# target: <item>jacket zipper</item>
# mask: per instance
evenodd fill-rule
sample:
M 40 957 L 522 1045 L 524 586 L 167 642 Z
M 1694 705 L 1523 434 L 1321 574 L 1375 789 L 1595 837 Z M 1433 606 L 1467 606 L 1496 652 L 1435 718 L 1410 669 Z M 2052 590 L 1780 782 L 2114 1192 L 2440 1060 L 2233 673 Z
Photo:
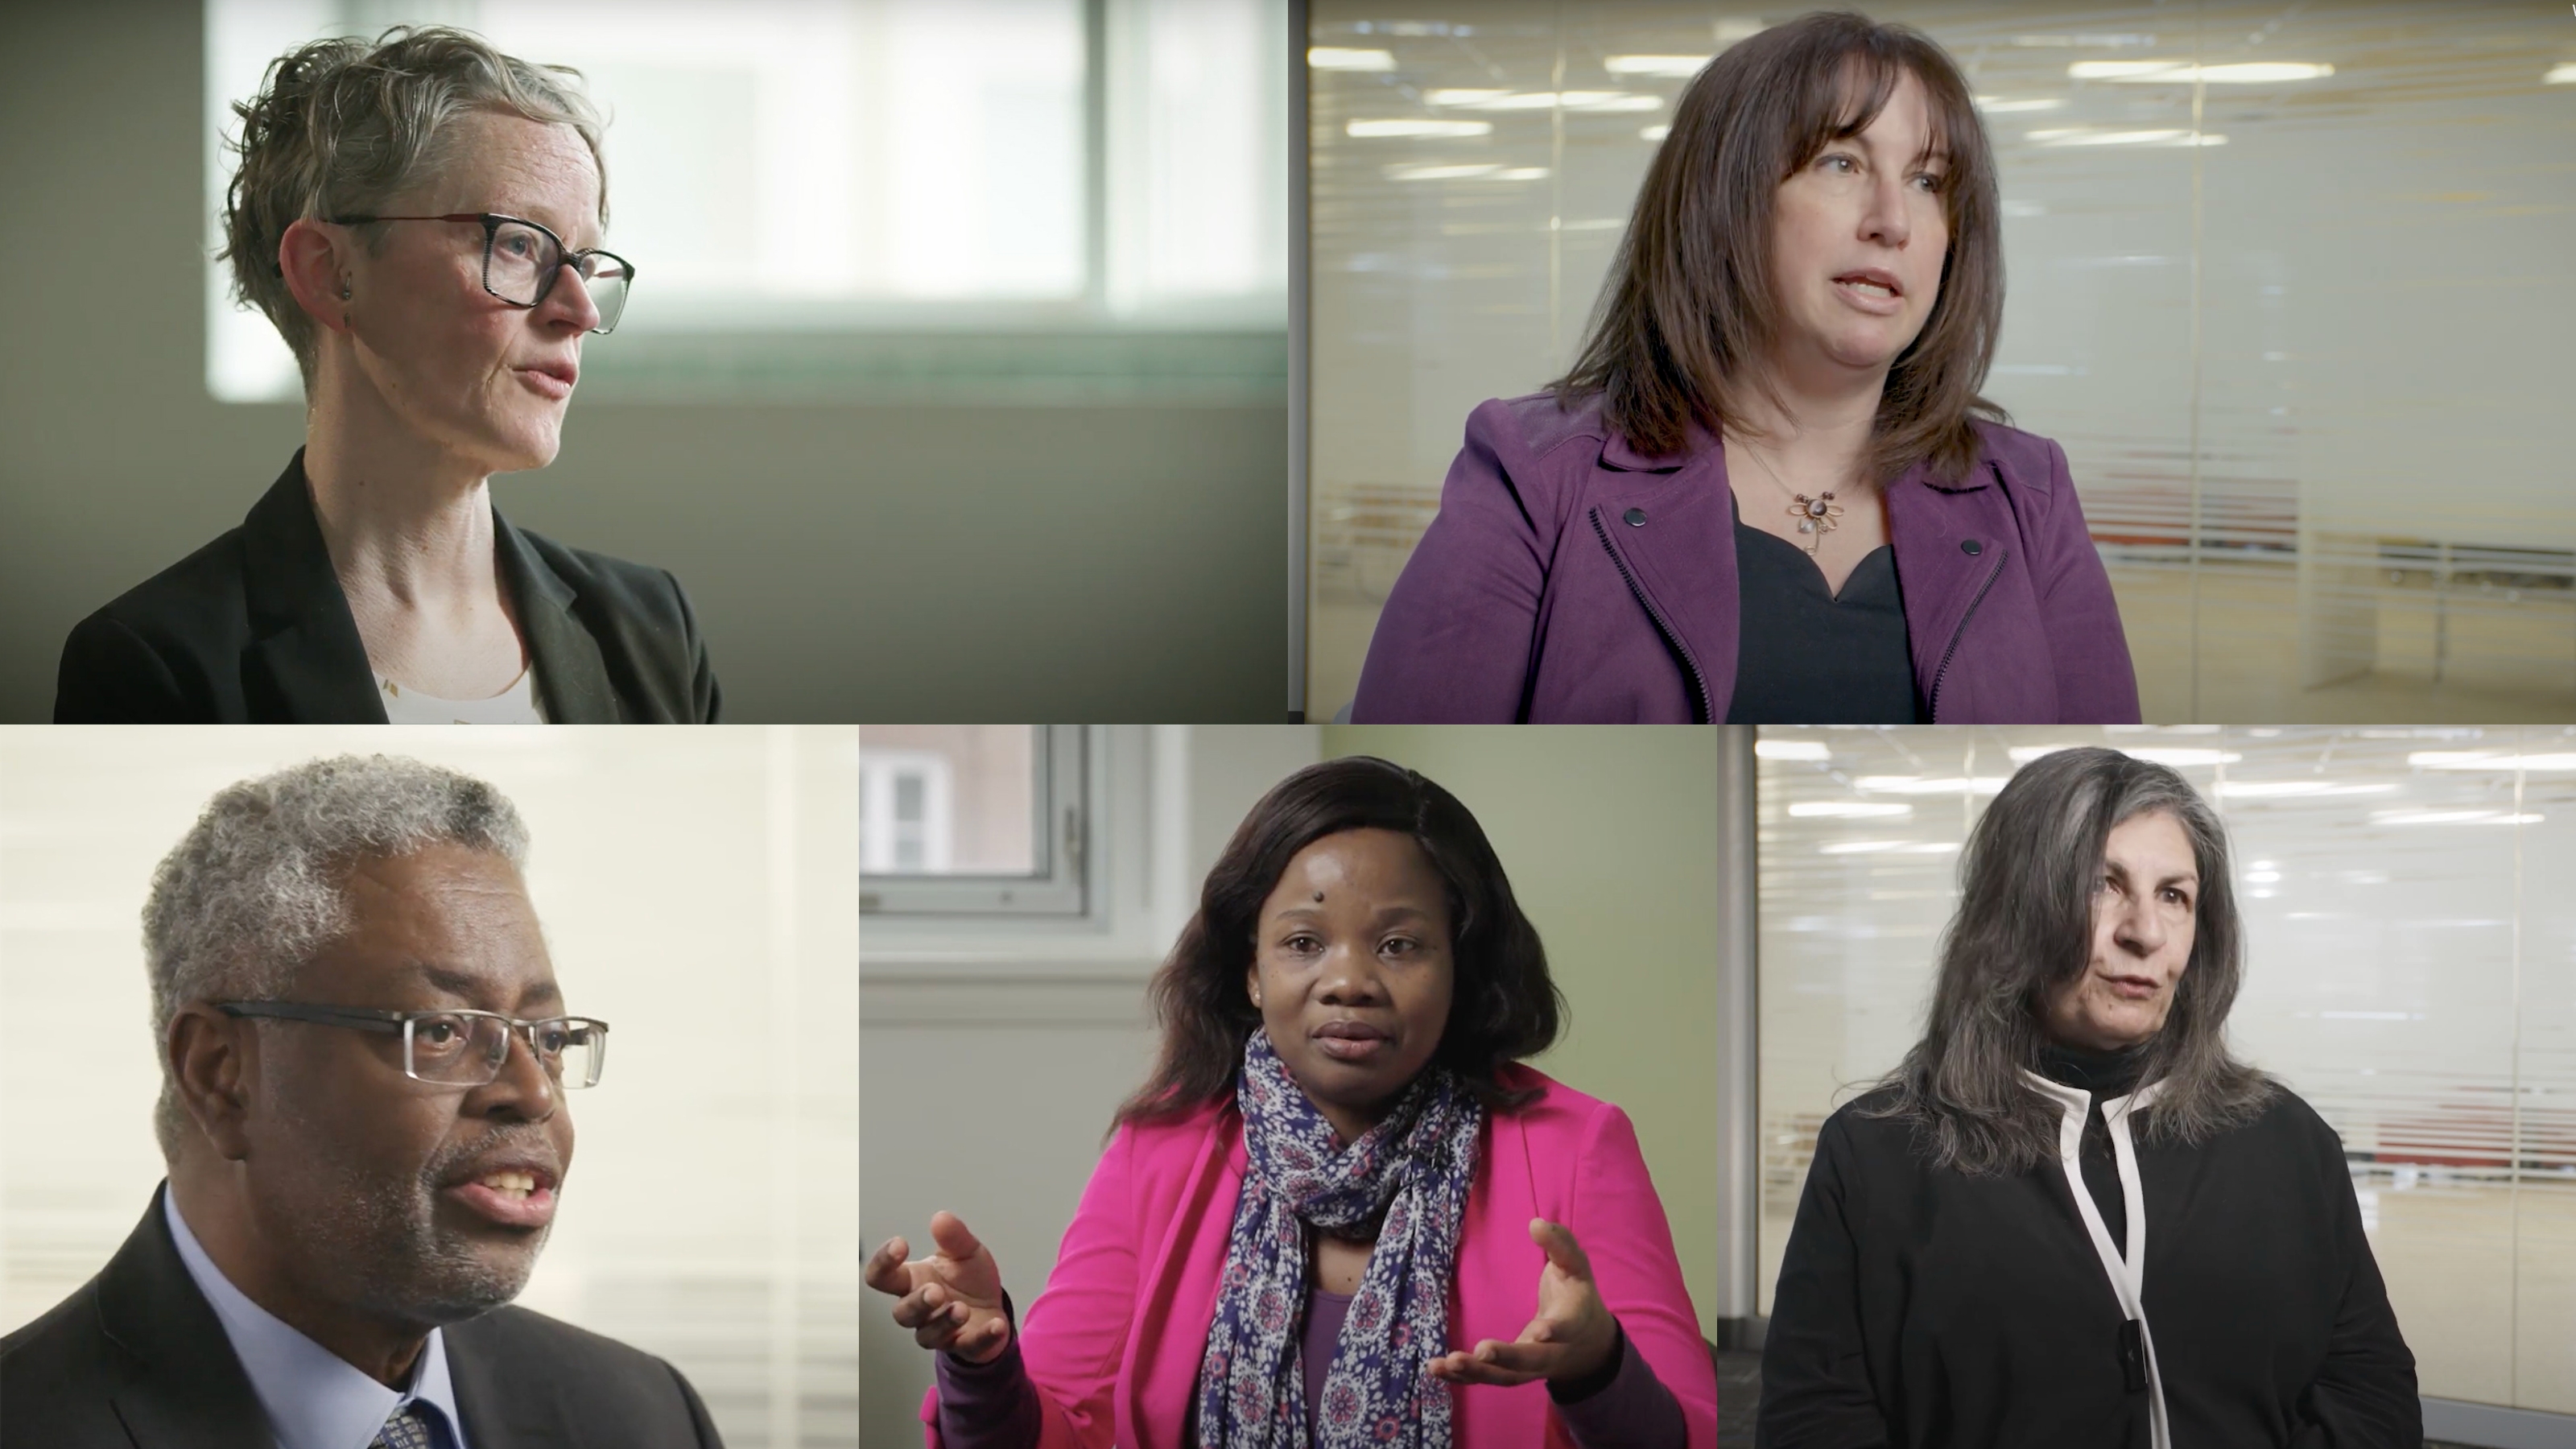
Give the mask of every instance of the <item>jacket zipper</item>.
M 1612 542 L 1596 506 L 1589 513 L 1595 532 L 1632 594 L 1645 609 L 1669 645 L 1681 659 L 1697 700 L 1699 722 L 1714 723 L 1711 695 L 1694 657 L 1664 615 L 1649 598 Z
M 1999 550 L 1995 563 L 1954 630 L 1939 664 L 1927 704 L 1927 713 L 1933 722 L 1938 722 L 1938 696 L 1959 643 L 1970 620 L 2000 574 L 2010 554 L 2009 548 Z

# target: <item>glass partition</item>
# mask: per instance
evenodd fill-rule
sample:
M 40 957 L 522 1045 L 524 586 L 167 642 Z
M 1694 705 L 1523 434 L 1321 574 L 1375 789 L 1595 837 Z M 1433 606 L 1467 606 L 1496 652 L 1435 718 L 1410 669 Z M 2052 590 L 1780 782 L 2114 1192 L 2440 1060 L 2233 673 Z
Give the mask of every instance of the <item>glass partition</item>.
M 2367 1229 L 2427 1395 L 2559 1412 L 2576 1411 L 2576 900 L 2576 728 L 2286 728 L 2234 729 L 1765 729 L 1759 741 L 1761 1130 L 1760 1312 L 1766 1313 L 1816 1132 L 1825 1116 L 1893 1067 L 1920 1030 L 1939 936 L 1955 901 L 1955 864 L 1970 825 L 2019 764 L 2067 744 L 2106 744 L 2176 765 L 2228 821 L 2248 931 L 2247 977 L 2229 1024 L 2236 1050 L 2302 1095 L 2342 1135 Z
M 2557 256 L 2576 181 L 2565 160 L 2576 115 L 2576 29 L 2545 5 L 2047 5 L 1886 0 L 1868 13 L 1921 27 L 1950 50 L 1974 85 L 2001 166 L 2009 305 L 1988 392 L 2026 429 L 2061 441 L 2118 595 L 2149 721 L 2565 720 L 2576 700 L 2576 414 L 2562 404 L 2576 298 L 2533 259 Z M 1707 58 L 1795 9 L 1752 15 L 1692 4 L 1445 0 L 1391 21 L 1355 0 L 1313 0 L 1309 30 L 1312 252 L 1308 714 L 1329 719 L 1350 700 L 1380 604 L 1432 514 L 1468 413 L 1482 399 L 1538 391 L 1568 365 L 1673 102 Z

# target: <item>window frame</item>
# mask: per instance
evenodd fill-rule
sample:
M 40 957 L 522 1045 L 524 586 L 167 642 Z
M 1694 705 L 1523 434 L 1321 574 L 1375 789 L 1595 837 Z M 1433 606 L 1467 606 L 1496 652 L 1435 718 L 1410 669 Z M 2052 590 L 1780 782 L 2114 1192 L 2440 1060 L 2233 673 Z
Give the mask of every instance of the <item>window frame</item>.
M 1288 389 L 1286 342 L 1294 283 L 1282 277 L 1280 290 L 1168 297 L 1136 307 L 1121 302 L 1133 285 L 1118 245 L 1120 199 L 1141 185 L 1144 149 L 1129 92 L 1140 74 L 1140 0 L 1076 0 L 1082 45 L 1078 284 L 1069 294 L 1025 297 L 769 299 L 710 313 L 703 297 L 682 297 L 676 311 L 623 318 L 617 347 L 596 349 L 585 366 L 600 397 L 629 402 L 819 401 L 900 404 L 947 401 L 961 394 L 1016 405 L 1133 404 L 1231 406 L 1274 404 Z M 218 134 L 235 125 L 214 89 L 212 44 L 218 10 L 244 0 L 202 0 L 208 68 L 208 337 L 200 360 L 209 397 L 219 403 L 256 406 L 304 400 L 290 375 L 274 393 L 246 394 L 217 367 L 218 338 L 237 309 L 229 294 L 229 268 L 217 262 L 224 173 Z M 360 29 L 344 13 L 342 32 Z
M 1098 914 L 1098 883 L 1090 870 L 1094 783 L 1085 728 L 1067 725 L 1033 725 L 1032 872 L 1027 875 L 973 874 L 895 874 L 865 865 L 868 840 L 863 829 L 860 910 L 862 917 L 1074 920 Z M 873 769 L 862 729 L 860 746 L 863 812 L 877 810 L 885 792 L 866 783 L 895 774 L 893 768 Z M 897 751 L 876 758 L 890 762 L 937 759 L 923 752 Z

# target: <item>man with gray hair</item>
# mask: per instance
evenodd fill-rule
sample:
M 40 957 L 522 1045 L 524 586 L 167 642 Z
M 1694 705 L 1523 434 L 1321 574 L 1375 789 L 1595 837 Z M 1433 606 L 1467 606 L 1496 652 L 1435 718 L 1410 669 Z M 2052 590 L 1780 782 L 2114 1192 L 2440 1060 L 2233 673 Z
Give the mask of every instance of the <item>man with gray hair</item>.
M 567 1014 L 522 874 L 528 835 L 511 803 L 485 782 L 414 761 L 378 756 L 317 761 L 222 790 L 156 872 L 143 924 L 164 1082 L 154 1124 L 169 1168 L 166 1186 L 106 1269 L 42 1318 L 0 1341 L 0 1443 L 66 1449 L 504 1449 L 536 1445 L 706 1449 L 721 1442 L 693 1388 L 667 1362 L 507 1303 L 522 1290 L 549 1230 L 575 1140 L 562 1092 L 598 1082 L 607 1024 Z

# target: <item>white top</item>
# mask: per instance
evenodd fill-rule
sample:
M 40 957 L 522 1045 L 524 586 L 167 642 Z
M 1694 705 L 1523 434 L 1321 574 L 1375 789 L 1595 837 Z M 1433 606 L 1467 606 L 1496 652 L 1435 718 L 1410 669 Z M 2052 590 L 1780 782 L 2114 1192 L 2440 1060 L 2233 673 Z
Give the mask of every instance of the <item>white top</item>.
M 406 688 L 386 676 L 376 675 L 376 684 L 390 724 L 459 724 L 504 725 L 542 724 L 547 722 L 535 692 L 532 664 L 503 692 L 488 699 L 471 701 L 447 700 Z

